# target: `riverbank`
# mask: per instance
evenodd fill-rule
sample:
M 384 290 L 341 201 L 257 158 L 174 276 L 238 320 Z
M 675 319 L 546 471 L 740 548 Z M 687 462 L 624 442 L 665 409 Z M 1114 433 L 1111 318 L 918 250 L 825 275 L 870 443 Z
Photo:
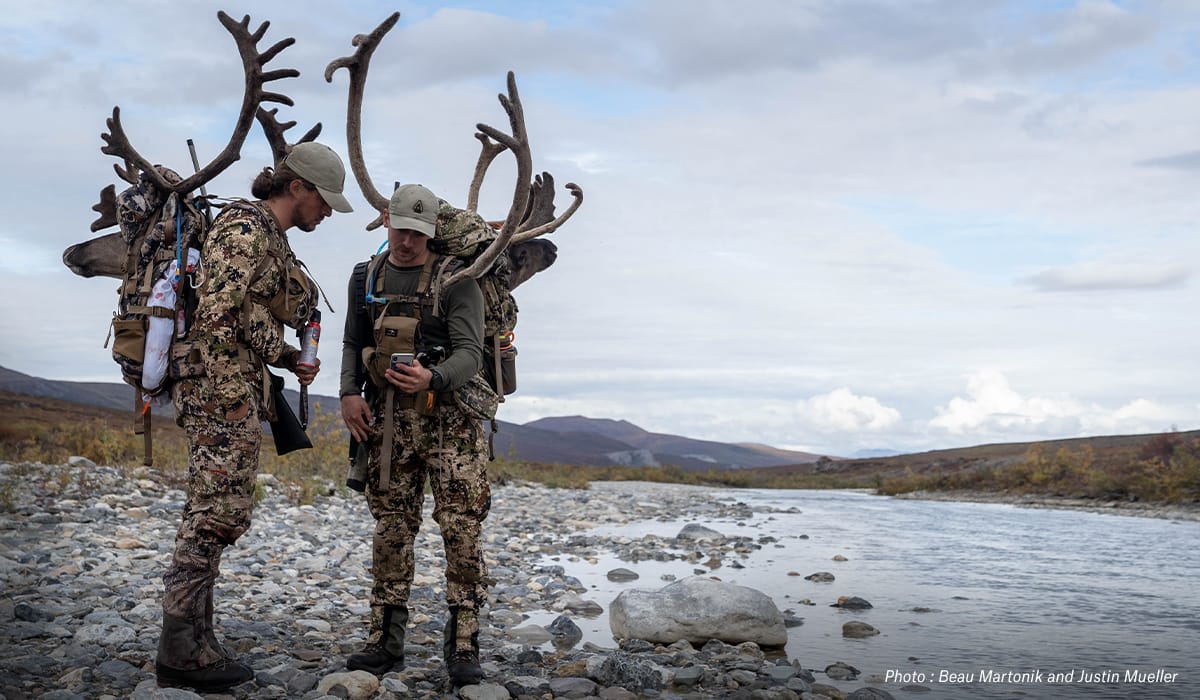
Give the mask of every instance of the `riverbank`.
M 704 522 L 753 516 L 747 505 L 717 500 L 718 489 L 642 482 L 605 482 L 586 490 L 551 489 L 522 483 L 496 487 L 485 531 L 485 550 L 494 583 L 480 636 L 486 683 L 460 691 L 463 698 L 606 698 L 761 698 L 840 697 L 864 688 L 864 680 L 845 670 L 855 659 L 790 659 L 749 644 L 732 646 L 713 641 L 698 649 L 685 642 L 664 647 L 636 641 L 619 644 L 578 643 L 576 624 L 610 602 L 590 600 L 589 590 L 553 559 L 589 560 L 627 545 L 588 533 L 593 527 L 667 518 Z M 154 685 L 153 664 L 161 617 L 161 574 L 167 565 L 185 494 L 160 473 L 146 468 L 119 470 L 76 459 L 73 465 L 0 464 L 0 579 L 6 594 L 0 605 L 0 691 L 5 699 L 197 698 L 187 691 L 162 692 Z M 418 560 L 404 670 L 377 679 L 365 673 L 345 674 L 344 657 L 360 648 L 365 638 L 373 522 L 360 495 L 341 492 L 317 496 L 313 504 L 299 504 L 297 492 L 265 475 L 251 531 L 225 553 L 215 598 L 218 635 L 257 675 L 220 698 L 441 698 L 447 692 L 440 650 L 443 619 L 441 540 L 427 500 L 424 524 L 416 546 Z M 710 555 L 736 567 L 734 545 L 724 545 Z M 531 624 L 531 616 L 557 615 L 552 624 Z
M 988 492 L 955 490 L 951 491 L 917 491 L 889 496 L 893 498 L 951 502 L 968 502 L 1001 504 L 1027 508 L 1041 508 L 1075 510 L 1111 515 L 1200 522 L 1200 503 L 1184 504 L 1175 504 L 1122 500 L 1102 500 L 1041 495 L 1018 495 Z

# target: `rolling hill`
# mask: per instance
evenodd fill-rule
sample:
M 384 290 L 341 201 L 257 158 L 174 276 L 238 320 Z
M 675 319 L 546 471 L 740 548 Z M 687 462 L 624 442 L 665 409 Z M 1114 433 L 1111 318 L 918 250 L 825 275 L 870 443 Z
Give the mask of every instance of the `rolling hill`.
M 540 419 L 523 425 L 498 420 L 493 447 L 498 456 L 538 463 L 607 466 L 678 466 L 689 471 L 704 471 L 712 469 L 736 469 L 800 464 L 817 461 L 819 455 L 783 450 L 764 445 L 740 445 L 693 439 L 681 436 L 648 432 L 630 422 L 572 416 Z M 0 367 L 0 392 L 51 399 L 132 412 L 134 390 L 122 383 L 79 382 L 43 379 Z M 340 410 L 338 398 L 312 394 L 308 397 L 313 412 L 336 413 Z M 294 407 L 298 401 L 298 392 L 288 389 L 285 394 Z M 156 411 L 167 416 L 174 415 L 169 405 Z

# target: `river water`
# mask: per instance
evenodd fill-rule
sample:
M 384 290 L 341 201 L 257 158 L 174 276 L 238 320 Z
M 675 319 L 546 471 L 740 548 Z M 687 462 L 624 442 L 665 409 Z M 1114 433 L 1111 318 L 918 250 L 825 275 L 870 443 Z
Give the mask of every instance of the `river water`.
M 850 691 L 872 677 L 897 698 L 1200 698 L 1200 523 L 1003 505 L 892 499 L 854 491 L 732 490 L 718 492 L 721 500 L 742 502 L 754 510 L 754 518 L 700 522 L 728 536 L 777 538 L 744 558 L 726 557 L 724 566 L 704 573 L 760 590 L 805 622 L 790 629 L 786 655 L 817 671 L 840 660 L 863 672 L 858 681 L 818 680 Z M 606 608 L 624 588 L 658 588 L 667 584 L 664 575 L 680 578 L 696 574 L 697 565 L 683 560 L 627 562 L 610 553 L 596 561 L 556 561 L 589 588 L 588 597 Z M 593 529 L 592 534 L 638 539 L 646 535 L 673 538 L 690 519 L 661 519 Z M 577 621 L 589 642 L 614 646 L 606 614 Z M 881 633 L 866 639 L 843 639 L 842 624 L 852 619 L 869 623 Z M 855 612 L 830 606 L 841 596 L 860 596 L 874 608 Z M 605 574 L 617 566 L 633 570 L 641 577 L 630 583 L 609 582 Z M 814 583 L 803 578 L 821 570 L 835 575 L 833 583 Z M 735 558 L 745 569 L 729 566 Z

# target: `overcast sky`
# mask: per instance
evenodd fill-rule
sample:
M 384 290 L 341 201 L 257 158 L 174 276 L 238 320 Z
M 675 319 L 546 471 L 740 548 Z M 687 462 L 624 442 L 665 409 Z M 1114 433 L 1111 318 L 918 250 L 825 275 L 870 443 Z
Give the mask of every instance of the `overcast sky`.
M 803 1 L 334 3 L 305 1 L 237 3 L 49 2 L 8 3 L 0 17 L 1 154 L 0 365 L 32 375 L 63 380 L 119 381 L 119 371 L 102 345 L 115 300 L 115 280 L 77 278 L 60 263 L 64 247 L 87 238 L 100 188 L 117 181 L 99 136 L 116 104 L 135 147 L 148 158 L 190 173 L 186 139 L 193 138 L 204 162 L 225 145 L 241 100 L 242 71 L 232 39 L 216 19 L 217 9 L 271 23 L 260 48 L 291 35 L 298 41 L 267 66 L 299 68 L 302 77 L 269 84 L 296 99 L 280 116 L 298 121 L 293 138 L 319 120 L 324 140 L 345 157 L 346 71 L 325 82 L 324 67 L 396 9 L 403 15 L 372 60 L 363 124 L 367 166 L 379 188 L 415 180 L 461 207 L 476 157 L 475 122 L 507 126 L 498 100 L 508 69 L 517 72 L 537 169 L 583 186 L 587 200 L 573 221 L 554 235 L 560 260 L 518 290 L 519 391 L 502 406 L 500 418 L 514 422 L 572 414 L 628 420 L 646 429 L 726 442 L 756 442 L 841 456 L 872 448 L 915 451 L 980 443 L 1200 428 L 1197 381 L 1200 236 L 1200 5 L 1188 2 Z M 384 238 L 364 229 L 373 214 L 349 177 L 354 214 L 334 215 L 310 235 L 293 230 L 291 244 L 333 298 L 337 315 L 325 315 L 317 393 L 336 395 L 346 277 Z M 237 163 L 208 187 L 219 195 L 248 197 L 249 181 L 271 157 L 257 127 Z M 485 187 L 481 213 L 502 219 L 513 184 L 509 159 L 501 159 Z

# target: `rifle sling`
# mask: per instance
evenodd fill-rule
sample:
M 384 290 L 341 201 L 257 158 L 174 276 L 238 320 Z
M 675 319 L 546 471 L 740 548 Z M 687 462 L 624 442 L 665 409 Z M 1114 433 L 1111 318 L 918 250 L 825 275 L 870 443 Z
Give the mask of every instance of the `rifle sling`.
M 386 492 L 390 487 L 391 462 L 393 437 L 395 428 L 393 412 L 394 408 L 395 387 L 389 385 L 384 388 L 385 401 L 384 426 L 381 448 L 379 489 Z

